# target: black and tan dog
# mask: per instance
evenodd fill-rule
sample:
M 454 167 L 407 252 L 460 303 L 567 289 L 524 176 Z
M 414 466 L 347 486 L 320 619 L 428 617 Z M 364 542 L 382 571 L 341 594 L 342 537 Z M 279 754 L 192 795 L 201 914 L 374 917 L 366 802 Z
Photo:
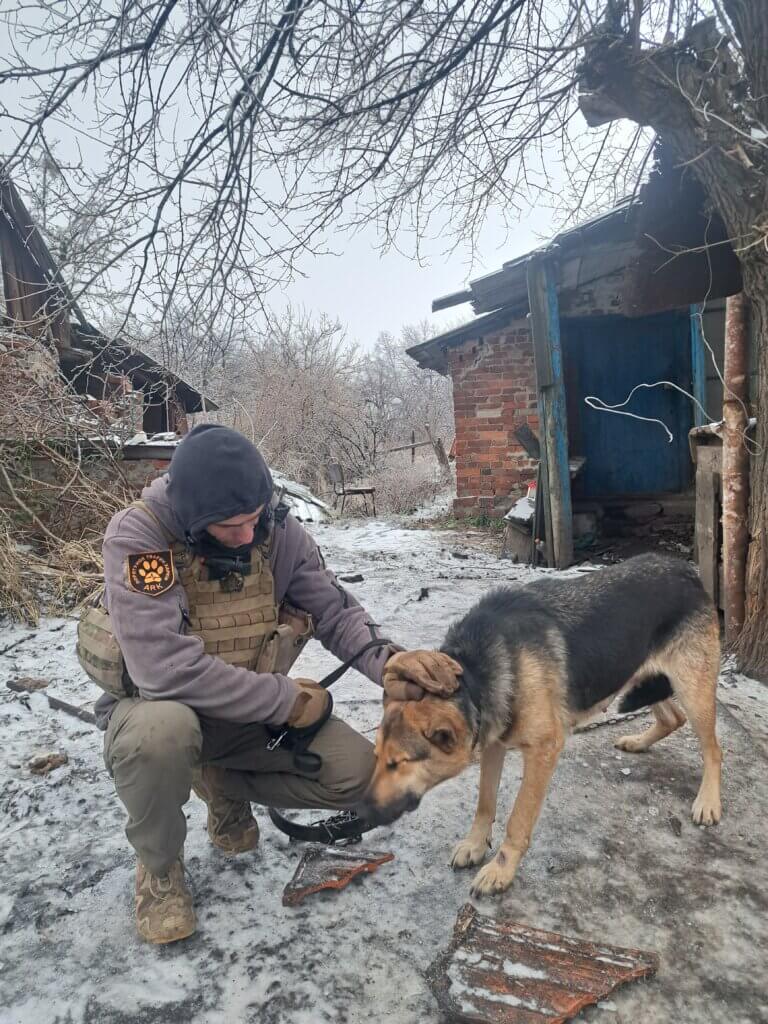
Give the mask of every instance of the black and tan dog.
M 426 792 L 465 769 L 480 752 L 479 804 L 470 831 L 452 854 L 453 868 L 481 864 L 489 847 L 505 751 L 519 747 L 524 759 L 523 779 L 498 853 L 473 879 L 473 894 L 496 894 L 509 887 L 525 852 L 568 731 L 623 693 L 622 712 L 651 704 L 655 722 L 644 732 L 619 739 L 617 748 L 641 753 L 685 723 L 685 711 L 702 747 L 704 766 L 703 779 L 692 809 L 693 822 L 709 826 L 720 821 L 721 750 L 715 734 L 716 688 L 720 662 L 719 628 L 716 613 L 693 568 L 676 559 L 648 554 L 577 578 L 549 578 L 521 588 L 492 591 L 449 630 L 442 651 L 461 666 L 461 683 L 452 695 L 388 703 L 377 737 L 377 762 L 363 813 L 379 822 L 388 822 L 417 807 Z

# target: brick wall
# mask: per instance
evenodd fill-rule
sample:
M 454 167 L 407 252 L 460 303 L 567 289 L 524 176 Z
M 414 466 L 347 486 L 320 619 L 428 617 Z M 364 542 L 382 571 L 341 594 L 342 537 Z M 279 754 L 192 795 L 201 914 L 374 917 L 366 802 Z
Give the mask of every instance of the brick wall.
M 453 383 L 456 435 L 457 498 L 454 503 L 455 514 L 462 516 L 478 514 L 503 515 L 535 476 L 535 463 L 529 458 L 514 436 L 515 429 L 524 422 L 538 434 L 537 397 L 532 343 L 526 321 L 515 321 L 501 333 L 469 341 L 449 352 L 449 370 Z

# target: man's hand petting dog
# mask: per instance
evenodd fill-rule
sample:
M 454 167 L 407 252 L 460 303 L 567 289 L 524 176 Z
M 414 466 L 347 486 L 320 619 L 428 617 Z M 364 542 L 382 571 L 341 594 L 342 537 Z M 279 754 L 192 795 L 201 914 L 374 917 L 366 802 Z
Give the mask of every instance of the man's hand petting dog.
M 401 701 L 420 700 L 427 694 L 445 697 L 454 693 L 459 688 L 459 678 L 462 673 L 462 667 L 458 662 L 442 652 L 433 650 L 415 650 L 395 653 L 386 663 L 382 681 L 386 701 L 391 700 Z

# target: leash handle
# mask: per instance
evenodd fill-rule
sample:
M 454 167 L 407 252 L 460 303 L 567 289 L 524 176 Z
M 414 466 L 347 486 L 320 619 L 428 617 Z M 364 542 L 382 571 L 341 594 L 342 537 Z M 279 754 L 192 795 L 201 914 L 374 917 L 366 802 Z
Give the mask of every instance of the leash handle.
M 394 646 L 390 640 L 378 638 L 370 641 L 345 662 L 319 681 L 320 686 L 327 689 L 337 681 L 344 675 L 357 659 L 369 650 L 377 647 Z
M 296 730 L 286 727 L 274 730 L 273 737 L 267 745 L 267 749 L 272 751 L 284 745 L 293 752 L 294 766 L 300 773 L 311 774 L 319 772 L 322 766 L 322 758 L 308 749 L 316 734 L 329 718 L 333 708 L 333 702 L 331 698 L 326 716 L 310 728 L 297 734 Z M 375 647 L 394 646 L 389 640 L 378 638 L 370 641 L 343 663 L 319 682 L 320 686 L 327 689 L 340 678 L 362 654 Z

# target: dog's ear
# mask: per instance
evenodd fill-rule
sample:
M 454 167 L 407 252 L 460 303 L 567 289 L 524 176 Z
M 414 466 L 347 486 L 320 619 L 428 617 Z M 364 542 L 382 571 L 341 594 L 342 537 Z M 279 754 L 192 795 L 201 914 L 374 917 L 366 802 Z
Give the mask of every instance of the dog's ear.
M 431 727 L 423 733 L 426 739 L 432 744 L 445 753 L 450 753 L 455 749 L 457 742 L 457 737 L 455 732 L 451 725 L 443 724 L 443 725 Z

